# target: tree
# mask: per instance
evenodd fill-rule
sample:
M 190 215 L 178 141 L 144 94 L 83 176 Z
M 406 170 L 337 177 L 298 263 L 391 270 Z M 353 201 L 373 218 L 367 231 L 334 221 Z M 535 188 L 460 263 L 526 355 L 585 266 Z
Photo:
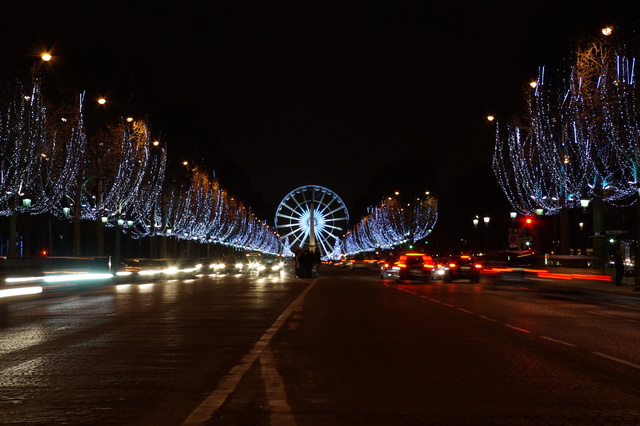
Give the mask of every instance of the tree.
M 579 200 L 584 197 L 592 198 L 594 206 L 594 232 L 602 233 L 602 201 L 616 206 L 627 205 L 635 199 L 638 166 L 637 141 L 638 128 L 637 117 L 637 90 L 635 79 L 634 59 L 624 56 L 624 45 L 607 40 L 594 38 L 581 41 L 576 47 L 575 56 L 568 69 L 559 71 L 555 79 L 549 79 L 542 67 L 537 80 L 527 95 L 527 113 L 513 124 L 508 124 L 504 131 L 497 127 L 493 166 L 497 180 L 512 206 L 523 214 L 529 214 L 542 207 L 546 214 L 561 214 L 561 253 L 567 254 L 569 250 L 568 209 L 578 206 Z M 602 247 L 598 246 L 595 251 L 602 257 Z

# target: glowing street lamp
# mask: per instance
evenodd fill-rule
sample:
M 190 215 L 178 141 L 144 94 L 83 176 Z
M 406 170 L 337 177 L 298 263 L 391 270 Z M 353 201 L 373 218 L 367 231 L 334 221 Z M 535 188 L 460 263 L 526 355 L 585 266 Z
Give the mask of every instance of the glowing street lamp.
M 580 202 L 580 204 L 583 209 L 583 211 L 586 211 L 587 207 L 588 208 L 590 201 L 589 199 L 581 199 Z
M 490 217 L 488 216 L 484 216 L 486 217 L 483 217 L 484 226 L 485 230 L 484 235 L 485 239 L 484 243 L 485 247 L 485 252 L 487 252 L 489 247 L 488 246 L 488 226 L 490 221 Z

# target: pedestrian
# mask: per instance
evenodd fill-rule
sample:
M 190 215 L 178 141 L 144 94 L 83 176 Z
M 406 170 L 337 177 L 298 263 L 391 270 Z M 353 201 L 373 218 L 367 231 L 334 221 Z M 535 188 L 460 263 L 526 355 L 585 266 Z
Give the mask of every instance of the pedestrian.
M 624 274 L 624 266 L 622 254 L 619 249 L 614 255 L 615 274 L 615 278 L 616 286 L 620 286 L 622 285 L 622 281 Z
M 302 269 L 301 260 L 302 250 L 298 247 L 295 251 L 294 263 L 295 273 L 295 277 L 297 278 L 301 278 L 302 273 Z
M 321 256 L 319 247 L 316 247 L 314 252 L 313 255 L 313 263 L 312 270 L 313 270 L 312 274 L 314 278 L 319 276 L 319 270 L 321 263 Z
M 313 255 L 306 247 L 302 252 L 299 257 L 301 269 L 301 274 L 300 278 L 312 278 Z

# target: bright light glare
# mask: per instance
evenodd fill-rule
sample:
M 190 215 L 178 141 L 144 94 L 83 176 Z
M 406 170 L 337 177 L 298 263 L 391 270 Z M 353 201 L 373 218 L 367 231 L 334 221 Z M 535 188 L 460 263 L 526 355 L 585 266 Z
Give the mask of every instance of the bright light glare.
M 8 283 L 17 283 L 34 281 L 38 281 L 42 280 L 43 277 L 39 276 L 35 276 L 31 277 L 9 277 L 4 280 Z
M 52 55 L 48 53 L 44 53 L 41 55 L 41 59 L 44 61 L 50 61 L 52 59 Z
M 141 270 L 137 273 L 140 275 L 153 275 L 163 272 L 159 270 Z
M 73 274 L 53 275 L 44 277 L 44 281 L 48 283 L 60 282 L 67 281 L 75 281 L 100 280 L 113 278 L 113 274 L 107 273 L 98 274 L 96 273 L 87 273 L 85 274 Z
M 164 273 L 172 275 L 177 273 L 178 271 L 179 270 L 175 267 L 171 267 L 167 269 L 166 269 L 163 271 Z
M 0 290 L 0 298 L 15 296 L 31 294 L 37 294 L 42 292 L 43 288 L 40 286 L 31 287 L 13 288 Z
M 612 31 L 612 28 L 610 27 L 606 27 L 602 29 L 602 34 L 606 36 L 611 35 Z

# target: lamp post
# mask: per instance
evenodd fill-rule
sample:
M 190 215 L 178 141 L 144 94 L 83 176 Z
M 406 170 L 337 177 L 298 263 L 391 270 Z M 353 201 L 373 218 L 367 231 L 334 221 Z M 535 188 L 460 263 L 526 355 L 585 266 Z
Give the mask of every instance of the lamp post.
M 476 215 L 472 221 L 474 228 L 474 248 L 473 246 L 474 255 L 477 255 L 478 249 L 478 229 L 479 219 L 477 215 Z
M 509 230 L 508 241 L 510 250 L 518 247 L 518 240 L 519 236 L 516 224 L 517 212 L 513 211 L 509 213 L 511 221 L 511 226 Z
M 488 226 L 490 221 L 490 217 L 486 215 L 483 219 L 485 232 L 484 230 L 484 249 L 485 253 L 489 251 L 488 236 Z
M 585 255 L 587 254 L 587 247 L 589 239 L 585 237 L 584 232 L 585 234 L 585 226 L 584 222 L 580 222 L 579 225 L 580 230 L 581 246 L 581 253 Z M 582 214 L 585 215 L 587 214 L 587 209 L 590 203 L 590 199 L 580 199 L 580 205 L 582 209 Z

